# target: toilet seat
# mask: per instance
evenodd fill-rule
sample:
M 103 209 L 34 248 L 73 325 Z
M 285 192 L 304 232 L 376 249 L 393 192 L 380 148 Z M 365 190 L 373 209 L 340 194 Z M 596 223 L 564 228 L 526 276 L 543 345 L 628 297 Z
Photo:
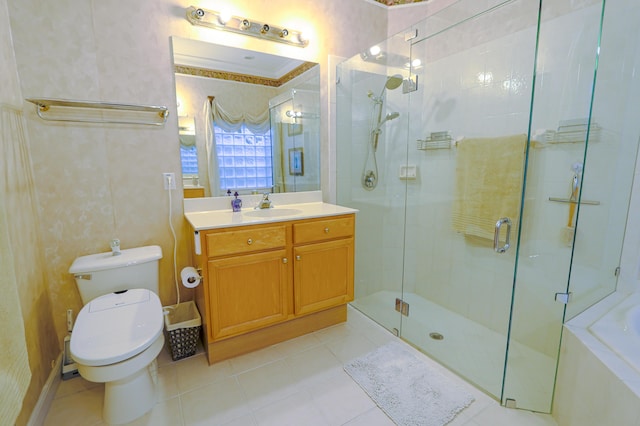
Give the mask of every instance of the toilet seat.
M 162 333 L 163 325 L 163 316 L 161 303 L 157 295 L 148 289 L 131 289 L 123 292 L 112 293 L 98 297 L 84 306 L 78 315 L 71 337 L 70 348 L 73 359 L 79 364 L 90 366 L 102 366 L 117 363 L 137 355 L 152 345 Z

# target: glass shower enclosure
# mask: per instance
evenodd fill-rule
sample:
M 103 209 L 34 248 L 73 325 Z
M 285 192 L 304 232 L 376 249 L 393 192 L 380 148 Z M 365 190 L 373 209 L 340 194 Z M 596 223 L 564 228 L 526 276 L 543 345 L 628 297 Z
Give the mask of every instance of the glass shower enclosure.
M 337 65 L 337 202 L 357 209 L 356 278 L 354 307 L 508 406 L 550 413 L 563 321 L 615 290 L 640 132 L 635 127 L 625 132 L 619 116 L 633 97 L 627 88 L 639 86 L 631 70 L 597 91 L 605 54 L 611 75 L 624 59 L 616 49 L 635 49 L 637 40 L 623 41 L 618 21 L 605 25 L 605 1 L 460 0 L 412 27 Z M 620 11 L 613 13 L 631 28 L 634 21 Z M 608 109 L 612 104 L 619 108 L 616 114 Z
M 299 77 L 287 84 L 286 90 L 269 100 L 270 125 L 273 148 L 272 153 L 273 177 L 273 192 L 317 191 L 320 178 L 320 150 L 318 142 L 320 138 L 320 120 L 319 107 L 320 103 L 319 84 L 319 66 L 315 66 Z

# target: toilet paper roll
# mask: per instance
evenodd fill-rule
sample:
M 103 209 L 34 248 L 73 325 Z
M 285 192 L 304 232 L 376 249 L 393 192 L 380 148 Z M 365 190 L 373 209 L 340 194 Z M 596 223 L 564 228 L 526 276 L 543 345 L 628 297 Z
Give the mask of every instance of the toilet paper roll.
M 181 277 L 182 283 L 185 287 L 190 288 L 195 288 L 200 284 L 201 278 L 199 274 L 194 267 L 184 267 L 181 272 Z

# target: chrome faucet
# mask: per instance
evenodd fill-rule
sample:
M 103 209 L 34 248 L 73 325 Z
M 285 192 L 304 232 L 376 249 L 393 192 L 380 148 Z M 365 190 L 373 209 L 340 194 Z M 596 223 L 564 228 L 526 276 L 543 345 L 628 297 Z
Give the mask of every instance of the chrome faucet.
M 265 192 L 262 199 L 255 208 L 256 209 L 267 209 L 272 207 L 271 199 L 270 201 L 269 198 L 269 193 Z

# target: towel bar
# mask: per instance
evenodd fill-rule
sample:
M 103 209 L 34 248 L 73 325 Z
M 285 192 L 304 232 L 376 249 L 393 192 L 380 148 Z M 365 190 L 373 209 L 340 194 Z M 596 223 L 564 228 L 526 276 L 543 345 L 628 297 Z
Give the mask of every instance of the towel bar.
M 84 122 L 99 123 L 134 124 L 161 126 L 165 124 L 169 113 L 167 107 L 163 106 L 150 106 L 112 103 L 92 101 L 81 101 L 58 99 L 42 99 L 26 98 L 27 101 L 35 104 L 37 114 L 42 120 L 49 121 Z M 63 108 L 82 109 L 88 112 L 90 111 L 107 113 L 110 112 L 129 112 L 135 114 L 151 114 L 150 117 L 157 117 L 153 119 L 140 119 L 141 117 L 131 119 L 121 118 L 118 116 L 109 118 L 104 116 L 89 116 L 81 117 L 76 114 L 70 117 L 50 116 L 45 115 L 52 108 Z
M 549 197 L 549 201 L 567 203 L 583 204 L 588 205 L 600 205 L 600 201 L 589 201 L 587 200 L 577 201 L 566 198 Z

